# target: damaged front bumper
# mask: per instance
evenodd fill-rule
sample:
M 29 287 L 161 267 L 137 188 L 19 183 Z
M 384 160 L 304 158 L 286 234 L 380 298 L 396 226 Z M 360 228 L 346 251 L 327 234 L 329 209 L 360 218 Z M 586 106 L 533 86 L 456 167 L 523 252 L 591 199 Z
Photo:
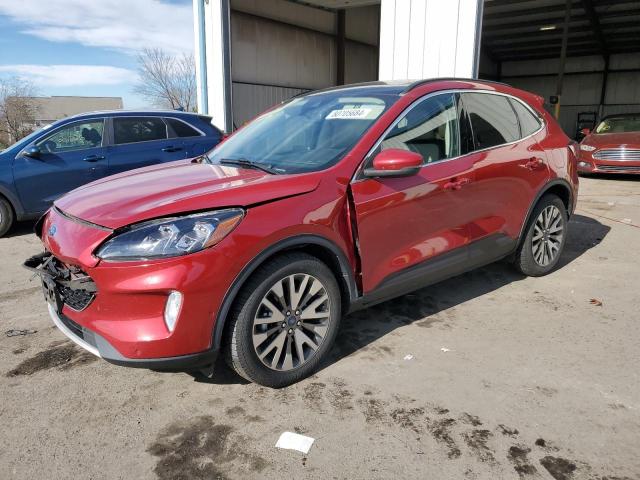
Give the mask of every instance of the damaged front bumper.
M 125 357 L 101 335 L 75 322 L 63 313 L 65 306 L 76 312 L 81 312 L 91 304 L 99 292 L 92 278 L 77 267 L 65 264 L 47 251 L 29 258 L 22 265 L 41 278 L 45 298 L 48 304 L 48 311 L 54 323 L 62 333 L 79 346 L 91 353 L 110 362 L 118 365 L 163 370 L 177 370 L 194 369 L 213 364 L 216 358 L 216 352 L 210 350 L 193 354 L 171 357 L 137 359 Z

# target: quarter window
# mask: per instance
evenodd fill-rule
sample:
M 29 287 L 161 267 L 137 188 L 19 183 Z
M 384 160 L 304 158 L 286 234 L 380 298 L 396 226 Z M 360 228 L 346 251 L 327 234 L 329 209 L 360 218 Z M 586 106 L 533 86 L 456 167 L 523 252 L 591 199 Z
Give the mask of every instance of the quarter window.
M 81 122 L 77 122 L 61 128 L 37 144 L 41 149 L 49 153 L 61 153 L 74 150 L 86 149 L 101 146 L 103 137 L 104 123 L 103 119 Z
M 177 137 L 193 137 L 200 136 L 200 133 L 192 127 L 188 125 L 184 122 L 180 120 L 172 118 L 165 118 L 165 120 L 171 128 Z
M 521 134 L 522 138 L 528 136 L 535 132 L 540 128 L 541 124 L 538 118 L 518 100 L 511 99 L 511 104 L 512 104 L 520 122 Z
M 507 98 L 501 95 L 473 93 L 464 93 L 462 98 L 472 126 L 476 150 L 488 148 L 515 141 L 520 137 L 517 117 Z
M 122 144 L 167 139 L 167 126 L 161 118 L 153 117 L 135 118 L 137 117 L 117 117 L 113 119 L 114 139 L 114 144 Z
M 454 94 L 443 94 L 427 98 L 406 113 L 395 125 L 381 143 L 381 150 L 396 148 L 407 150 L 421 154 L 427 164 L 459 156 L 459 141 L 456 99 Z

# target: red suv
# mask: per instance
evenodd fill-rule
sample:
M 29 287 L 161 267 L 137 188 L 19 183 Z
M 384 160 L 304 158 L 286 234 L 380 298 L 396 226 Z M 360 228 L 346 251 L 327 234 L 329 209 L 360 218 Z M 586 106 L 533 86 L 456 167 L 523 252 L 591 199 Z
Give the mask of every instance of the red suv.
M 219 352 L 242 377 L 267 386 L 284 386 L 311 374 L 333 345 L 342 314 L 381 302 L 508 256 L 519 271 L 532 276 L 545 275 L 556 266 L 566 241 L 568 216 L 574 211 L 578 184 L 574 146 L 543 107 L 543 98 L 502 84 L 472 80 L 442 79 L 407 83 L 370 83 L 328 89 L 300 96 L 267 111 L 203 157 L 126 172 L 81 187 L 59 199 L 35 227 L 47 251 L 24 262 L 41 275 L 53 322 L 72 340 L 93 353 L 115 364 L 164 369 L 209 368 Z

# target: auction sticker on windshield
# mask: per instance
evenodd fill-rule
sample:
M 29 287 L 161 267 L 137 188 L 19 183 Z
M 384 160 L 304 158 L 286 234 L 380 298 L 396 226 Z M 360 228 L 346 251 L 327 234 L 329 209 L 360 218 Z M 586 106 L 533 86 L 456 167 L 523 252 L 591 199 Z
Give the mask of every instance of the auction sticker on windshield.
M 345 105 L 345 108 L 333 110 L 324 118 L 328 120 L 337 119 L 352 119 L 373 120 L 377 118 L 384 109 L 384 106 L 380 105 L 355 106 Z

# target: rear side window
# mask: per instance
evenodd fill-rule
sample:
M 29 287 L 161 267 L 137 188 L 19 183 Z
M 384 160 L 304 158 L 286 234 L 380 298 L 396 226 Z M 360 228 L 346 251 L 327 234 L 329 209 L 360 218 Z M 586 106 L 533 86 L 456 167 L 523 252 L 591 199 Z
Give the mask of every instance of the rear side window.
M 197 130 L 189 125 L 183 121 L 177 119 L 171 118 L 165 118 L 165 120 L 171 128 L 177 137 L 195 137 L 201 135 Z
M 516 115 L 506 96 L 492 94 L 466 93 L 462 95 L 464 106 L 468 114 L 472 127 L 476 150 L 484 149 L 519 140 L 519 127 Z
M 541 124 L 538 118 L 527 108 L 519 101 L 514 99 L 510 99 L 512 105 L 517 114 L 518 118 L 520 122 L 521 132 L 521 136 L 524 137 L 528 136 L 535 132 L 540 128 Z
M 457 107 L 455 94 L 443 94 L 425 99 L 410 110 L 402 117 L 389 132 L 381 143 L 382 150 L 394 148 L 407 150 L 421 154 L 427 164 L 459 156 Z
M 124 144 L 166 139 L 167 137 L 167 129 L 166 125 L 162 119 L 158 117 L 117 117 L 113 119 L 114 139 L 114 144 Z

